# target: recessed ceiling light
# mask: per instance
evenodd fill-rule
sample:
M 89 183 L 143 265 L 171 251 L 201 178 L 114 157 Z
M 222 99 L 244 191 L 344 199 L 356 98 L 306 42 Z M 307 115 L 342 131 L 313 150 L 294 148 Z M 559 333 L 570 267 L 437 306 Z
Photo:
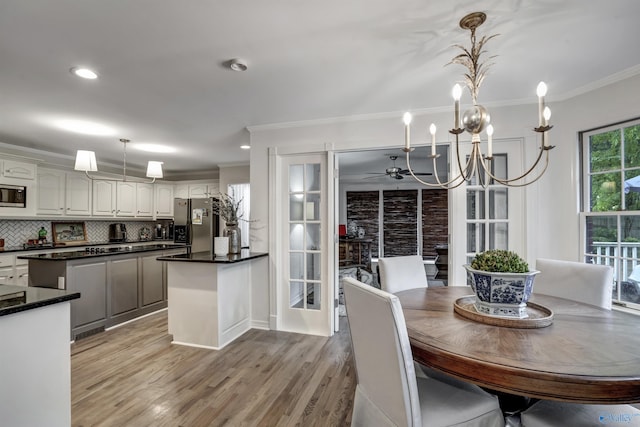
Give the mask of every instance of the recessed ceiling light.
M 99 136 L 110 136 L 116 134 L 116 130 L 110 127 L 98 123 L 86 121 L 66 119 L 57 121 L 53 124 L 58 127 L 65 130 L 77 133 Z
M 79 77 L 86 79 L 91 79 L 89 80 L 97 79 L 98 75 L 93 70 L 83 67 L 74 67 L 70 69 L 71 73 Z
M 175 148 L 168 146 L 158 144 L 146 143 L 132 143 L 130 147 L 143 151 L 157 153 L 173 153 L 177 151 Z
M 248 150 L 252 147 L 251 146 L 247 144 L 244 144 L 239 147 L 244 150 Z
M 242 59 L 236 58 L 237 59 L 232 59 L 229 63 L 229 67 L 234 71 L 245 71 L 249 68 L 246 61 Z

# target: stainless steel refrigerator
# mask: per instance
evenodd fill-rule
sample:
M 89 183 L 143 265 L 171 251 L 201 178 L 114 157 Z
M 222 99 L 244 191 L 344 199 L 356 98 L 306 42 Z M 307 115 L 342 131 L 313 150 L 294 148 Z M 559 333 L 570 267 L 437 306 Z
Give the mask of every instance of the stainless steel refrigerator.
M 214 237 L 219 236 L 219 219 L 218 215 L 214 214 L 212 208 L 212 198 L 196 198 L 190 199 L 176 198 L 174 201 L 174 243 L 191 245 L 191 252 L 199 252 L 206 251 L 213 252 Z

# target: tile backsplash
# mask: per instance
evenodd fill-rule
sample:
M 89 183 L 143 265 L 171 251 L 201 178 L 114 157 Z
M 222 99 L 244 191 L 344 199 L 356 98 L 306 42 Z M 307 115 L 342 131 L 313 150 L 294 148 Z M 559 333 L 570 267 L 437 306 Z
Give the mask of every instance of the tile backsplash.
M 51 220 L 0 220 L 0 238 L 4 238 L 6 247 L 20 246 L 28 240 L 38 238 L 38 232 L 42 226 L 47 230 L 47 237 L 50 242 L 52 240 L 51 225 Z M 101 221 L 90 220 L 85 222 L 86 226 L 88 242 L 106 242 L 109 238 L 109 225 L 117 221 L 113 219 L 109 220 Z M 166 226 L 165 221 L 126 221 L 128 241 L 138 241 L 140 228 L 147 227 L 152 231 L 159 222 Z

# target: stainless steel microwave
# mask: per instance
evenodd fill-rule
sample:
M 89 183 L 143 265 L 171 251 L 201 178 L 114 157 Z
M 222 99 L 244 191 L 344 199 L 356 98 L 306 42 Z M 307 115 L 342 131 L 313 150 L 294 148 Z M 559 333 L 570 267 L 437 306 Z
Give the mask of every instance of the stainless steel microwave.
M 26 200 L 27 188 L 24 186 L 17 186 L 4 184 L 0 184 L 0 207 L 11 207 L 26 208 Z

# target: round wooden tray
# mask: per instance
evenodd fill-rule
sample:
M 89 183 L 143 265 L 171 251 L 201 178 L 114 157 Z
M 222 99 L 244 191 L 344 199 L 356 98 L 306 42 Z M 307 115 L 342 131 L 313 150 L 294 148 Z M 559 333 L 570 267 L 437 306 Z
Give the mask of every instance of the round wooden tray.
M 477 311 L 475 307 L 475 294 L 456 299 L 454 306 L 454 311 L 460 315 L 471 320 L 490 325 L 515 328 L 524 328 L 529 329 L 546 327 L 552 324 L 553 318 L 553 313 L 549 308 L 528 301 L 526 309 L 528 316 L 527 318 L 514 318 L 502 316 L 489 315 Z

